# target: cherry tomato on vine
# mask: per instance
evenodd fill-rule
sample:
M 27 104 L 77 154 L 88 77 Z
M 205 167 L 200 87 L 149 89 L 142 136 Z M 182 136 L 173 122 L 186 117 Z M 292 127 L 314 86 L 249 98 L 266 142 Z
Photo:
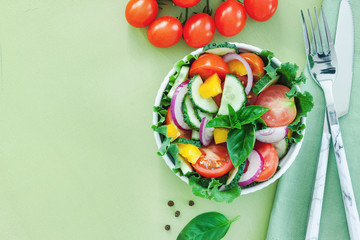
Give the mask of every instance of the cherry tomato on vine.
M 174 3 L 178 6 L 184 8 L 188 8 L 194 6 L 200 2 L 202 0 L 173 0 Z
M 148 40 L 149 40 L 151 44 L 157 47 L 162 48 L 166 48 L 172 46 L 178 42 L 181 39 L 183 31 L 182 25 L 180 21 L 176 18 L 171 16 L 164 16 L 155 20 L 149 27 L 147 33 Z
M 278 4 L 278 0 L 244 0 L 244 4 L 246 11 L 250 17 L 257 21 L 263 22 L 268 20 L 273 16 L 276 11 Z
M 212 39 L 214 35 L 215 31 L 215 25 L 214 21 L 210 15 L 203 13 L 198 13 L 189 18 L 186 22 L 184 28 L 184 39 L 185 41 L 190 47 L 197 48 L 201 47 L 209 43 Z
M 215 22 L 216 27 L 220 34 L 224 36 L 229 37 L 234 36 L 241 32 L 245 25 L 247 17 L 246 13 L 245 8 L 241 3 L 236 0 L 228 0 L 221 4 L 217 9 L 214 16 Z
M 130 0 L 126 6 L 125 15 L 128 23 L 134 27 L 139 28 L 145 27 L 152 23 L 155 19 L 158 13 L 158 5 L 156 0 Z

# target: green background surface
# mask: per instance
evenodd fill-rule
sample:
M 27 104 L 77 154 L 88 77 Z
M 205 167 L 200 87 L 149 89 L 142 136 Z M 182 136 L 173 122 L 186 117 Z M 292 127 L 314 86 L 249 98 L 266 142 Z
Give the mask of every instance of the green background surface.
M 36 0 L 29 1 L 11 0 L 0 0 L 0 7 L 0 201 L 0 239 L 174 239 L 187 222 L 198 214 L 209 211 L 219 211 L 231 219 L 240 214 L 240 219 L 232 225 L 225 239 L 265 239 L 276 187 L 276 183 L 258 192 L 240 197 L 231 204 L 220 204 L 193 196 L 189 187 L 174 175 L 161 158 L 156 155 L 157 150 L 151 129 L 152 105 L 161 82 L 174 63 L 192 50 L 182 39 L 176 46 L 166 49 L 157 49 L 148 42 L 145 29 L 135 29 L 128 25 L 123 14 L 127 1 L 73 0 L 54 1 Z M 265 23 L 256 22 L 249 18 L 243 31 L 235 37 L 226 38 L 217 33 L 212 42 L 225 41 L 243 42 L 273 51 L 280 61 L 296 62 L 303 69 L 305 62 L 302 31 L 299 10 L 314 6 L 319 7 L 322 1 L 305 0 L 301 1 L 280 1 L 277 12 L 272 19 Z M 160 16 L 171 12 L 176 16 L 176 11 L 163 9 Z M 176 205 L 171 208 L 167 206 L 167 200 L 173 200 Z M 164 231 L 165 224 L 171 224 L 171 232 Z M 195 200 L 195 206 L 190 207 L 186 204 L 190 200 Z M 182 211 L 179 218 L 173 217 L 176 210 Z M 221 1 L 212 1 L 212 6 L 217 6 Z

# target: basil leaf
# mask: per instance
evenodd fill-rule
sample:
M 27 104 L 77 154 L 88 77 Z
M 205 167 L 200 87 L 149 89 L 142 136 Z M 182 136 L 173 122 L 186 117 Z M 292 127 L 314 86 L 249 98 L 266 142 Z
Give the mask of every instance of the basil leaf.
M 228 104 L 228 108 L 229 116 L 230 124 L 232 127 L 238 122 L 235 110 L 233 108 L 230 104 Z
M 229 132 L 227 140 L 227 146 L 230 158 L 235 168 L 239 166 L 245 161 L 253 149 L 255 144 L 255 127 L 251 124 L 249 125 L 245 125 L 240 129 L 233 129 Z
M 231 224 L 239 218 L 239 216 L 232 220 L 228 220 L 223 214 L 216 212 L 208 212 L 199 215 L 192 219 L 184 228 L 180 233 L 177 238 L 177 240 L 205 240 L 203 239 L 219 240 L 223 238 L 226 234 Z
M 248 106 L 241 108 L 238 114 L 238 118 L 241 125 L 249 124 L 250 123 L 256 120 L 262 116 L 265 112 L 269 110 L 269 108 L 255 105 L 250 105 L 252 106 Z
M 231 126 L 229 118 L 227 115 L 221 115 L 214 118 L 207 123 L 206 128 L 218 127 L 231 128 Z

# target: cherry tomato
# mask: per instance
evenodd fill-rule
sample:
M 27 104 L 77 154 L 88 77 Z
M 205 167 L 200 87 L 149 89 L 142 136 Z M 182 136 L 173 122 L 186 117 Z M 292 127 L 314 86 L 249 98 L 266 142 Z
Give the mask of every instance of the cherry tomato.
M 184 8 L 188 8 L 194 6 L 200 2 L 202 0 L 173 0 L 174 3 L 178 6 Z
M 218 145 L 212 144 L 211 146 L 199 148 L 202 154 L 198 161 L 193 166 L 196 171 L 202 176 L 208 178 L 214 178 L 222 176 L 229 172 L 233 166 L 228 153 L 226 146 L 222 145 Z
M 184 39 L 185 41 L 190 47 L 197 48 L 201 47 L 209 43 L 212 39 L 214 35 L 215 31 L 215 24 L 213 19 L 208 14 L 202 13 L 198 13 L 189 18 L 186 22 L 184 28 Z
M 276 11 L 278 4 L 278 0 L 244 0 L 244 4 L 246 11 L 250 17 L 257 21 L 263 22 L 268 20 L 273 16 Z
M 180 137 L 182 138 L 191 139 L 192 133 L 192 132 L 190 129 L 189 131 L 178 129 L 180 132 Z M 171 113 L 170 108 L 170 106 L 167 111 L 167 113 L 165 119 L 165 124 L 169 124 L 174 123 Z
M 254 53 L 247 52 L 245 53 L 241 53 L 240 56 L 244 58 L 250 66 L 251 69 L 253 73 L 253 75 L 259 77 L 256 79 L 260 79 L 265 73 L 264 67 L 264 63 L 262 59 L 258 55 Z
M 213 54 L 203 54 L 196 60 L 195 60 L 191 66 L 190 71 L 190 77 L 194 76 L 194 75 L 198 74 L 204 79 L 208 78 L 209 77 L 215 73 L 217 73 L 220 78 L 224 79 L 226 74 L 230 72 L 226 63 L 220 56 Z
M 216 27 L 220 34 L 224 36 L 229 37 L 234 36 L 241 32 L 245 25 L 247 17 L 246 12 L 244 7 L 241 3 L 236 0 L 228 0 L 222 3 L 217 9 L 214 16 L 215 22 Z
M 254 149 L 259 152 L 262 156 L 264 160 L 264 166 L 262 171 L 258 178 L 254 181 L 258 182 L 262 182 L 267 180 L 273 176 L 278 166 L 279 159 L 274 146 L 270 143 L 265 143 L 257 141 L 255 144 Z
M 259 94 L 256 105 L 264 106 L 269 108 L 270 110 L 265 113 L 262 118 L 268 126 L 272 127 L 276 127 L 285 126 L 293 122 L 297 114 L 297 111 L 294 98 L 289 99 L 285 95 L 286 91 L 287 92 L 291 90 L 287 87 L 282 85 L 272 85 Z
M 247 97 L 247 99 L 246 106 L 253 105 L 255 105 L 258 97 L 258 95 L 257 95 L 252 92 L 251 91 Z
M 134 27 L 139 28 L 145 27 L 152 23 L 155 19 L 158 13 L 158 5 L 156 0 L 130 0 L 126 6 L 125 15 L 128 23 Z
M 181 22 L 176 18 L 174 17 L 168 16 L 164 16 L 157 19 L 152 23 L 148 29 L 147 34 L 148 39 L 150 43 L 157 47 L 162 48 L 166 48 L 172 46 L 178 42 L 181 39 L 183 30 Z

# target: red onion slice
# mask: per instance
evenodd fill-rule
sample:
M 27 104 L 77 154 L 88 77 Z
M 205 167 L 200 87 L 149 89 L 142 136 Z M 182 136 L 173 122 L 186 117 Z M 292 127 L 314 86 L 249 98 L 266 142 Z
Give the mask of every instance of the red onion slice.
M 280 141 L 286 137 L 288 133 L 288 126 L 284 126 L 282 127 L 267 128 L 265 129 L 259 130 L 255 132 L 255 136 L 257 140 L 266 143 L 275 143 Z
M 250 66 L 245 59 L 238 54 L 234 53 L 228 53 L 223 56 L 224 61 L 227 63 L 233 60 L 237 60 L 241 61 L 244 65 L 247 72 L 247 78 L 248 76 L 247 84 L 245 88 L 245 92 L 247 96 L 250 92 L 253 84 L 253 74 Z
M 207 124 L 209 120 L 205 117 L 204 117 L 201 122 L 199 131 L 200 139 L 201 143 L 205 146 L 209 146 L 213 139 L 213 134 L 214 128 L 206 128 L 206 124 Z
M 255 150 L 253 150 L 250 154 L 247 160 L 248 160 L 249 164 L 247 170 L 241 177 L 238 183 L 239 186 L 244 186 L 249 184 L 255 181 L 261 173 L 262 170 L 264 165 L 264 160 L 261 154 Z
M 174 93 L 171 101 L 170 110 L 174 123 L 179 129 L 186 130 L 190 130 L 191 128 L 185 123 L 183 114 L 182 109 L 182 105 L 184 98 L 188 91 L 188 86 L 189 80 L 187 80 L 179 85 L 176 89 Z

